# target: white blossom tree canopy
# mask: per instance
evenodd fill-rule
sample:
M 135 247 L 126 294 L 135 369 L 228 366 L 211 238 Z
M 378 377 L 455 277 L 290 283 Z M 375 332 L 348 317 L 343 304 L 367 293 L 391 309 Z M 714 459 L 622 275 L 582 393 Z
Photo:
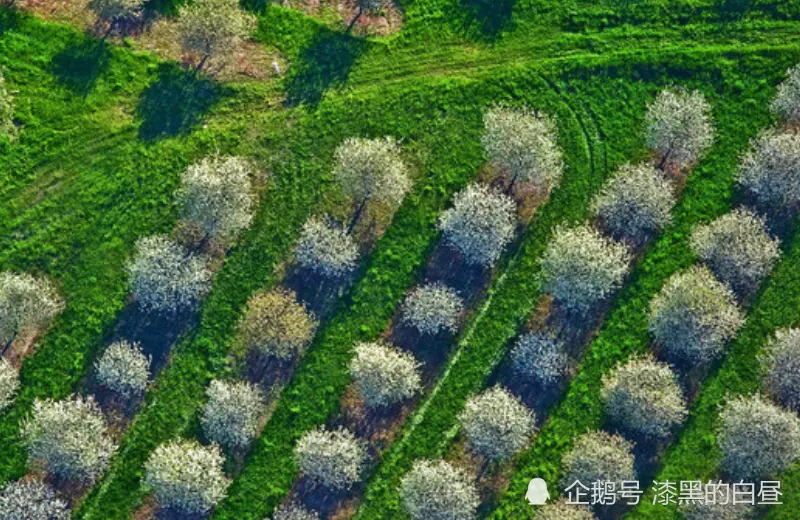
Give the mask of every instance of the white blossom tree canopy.
M 2 69 L 0 69 L 0 136 L 6 136 L 9 138 L 16 137 L 17 129 L 14 123 L 14 115 L 13 98 L 6 88 L 5 79 Z
M 646 143 L 660 158 L 661 166 L 670 163 L 682 168 L 693 162 L 714 142 L 714 132 L 710 106 L 700 91 L 688 91 L 682 88 L 662 90 L 648 106 L 645 118 L 646 124 Z
M 196 0 L 180 7 L 177 21 L 181 44 L 184 51 L 202 56 L 198 68 L 202 67 L 206 59 L 211 56 L 227 57 L 246 39 L 255 28 L 256 24 L 255 17 L 242 11 L 237 0 Z
M 761 209 L 766 212 L 795 210 L 800 202 L 800 134 L 789 132 L 777 133 L 769 130 L 757 138 L 753 145 L 753 149 L 745 156 L 738 173 L 738 182 Z
M 302 474 L 316 484 L 335 490 L 348 488 L 359 479 L 367 456 L 366 447 L 362 441 L 356 438 L 354 434 L 348 430 L 341 428 L 334 430 L 320 429 L 307 431 L 300 439 L 295 448 L 295 458 L 299 469 Z
M 597 520 L 597 518 L 588 506 L 568 504 L 566 497 L 559 500 L 550 502 L 538 510 L 534 516 L 535 520 Z
M 313 338 L 317 323 L 313 316 L 302 303 L 298 302 L 294 292 L 280 289 L 256 293 L 249 299 L 246 311 L 240 324 L 240 333 L 242 340 L 247 348 L 283 360 L 288 360 L 306 348 Z
M 421 385 L 419 370 L 420 365 L 411 354 L 385 344 L 377 343 L 360 343 L 355 346 L 356 354 L 350 362 L 350 372 L 357 387 L 367 407 L 372 408 L 391 405 L 412 397 L 419 389 Z
M 777 332 L 775 338 L 769 343 L 764 356 L 768 371 L 766 377 L 766 386 L 776 399 L 780 403 L 796 412 L 800 411 L 800 329 L 785 329 Z
M 551 336 L 541 333 L 527 333 L 520 337 L 511 352 L 511 357 L 515 371 L 520 374 L 533 380 L 542 385 L 552 385 L 564 379 L 568 370 L 568 357 L 564 344 Z
M 402 306 L 402 323 L 414 328 L 422 334 L 435 334 L 445 331 L 453 333 L 457 331 L 459 320 L 464 310 L 463 301 L 455 290 L 440 283 L 432 283 L 417 287 L 408 294 Z
M 109 434 L 103 413 L 93 397 L 85 398 L 79 395 L 74 395 L 67 399 L 59 401 L 38 399 L 34 402 L 32 415 L 21 424 L 21 436 L 27 448 L 30 458 L 41 463 L 51 473 L 59 477 L 85 482 L 93 482 L 107 466 L 116 448 Z
M 138 304 L 147 312 L 166 314 L 175 314 L 192 309 L 207 293 L 210 288 L 212 274 L 207 267 L 207 261 L 205 257 L 192 254 L 184 248 L 164 235 L 153 235 L 137 239 L 135 255 L 127 267 L 131 289 Z
M 9 346 L 22 332 L 40 329 L 48 325 L 51 320 L 63 310 L 64 302 L 51 282 L 44 278 L 37 278 L 27 273 L 19 274 L 8 272 L 0 272 L 0 345 Z
M 138 14 L 143 8 L 145 0 L 91 0 L 88 5 L 89 9 L 100 19 L 111 24 L 110 29 L 113 29 L 117 22 L 126 18 L 132 17 Z
M 475 453 L 492 461 L 504 460 L 525 448 L 536 430 L 534 413 L 517 398 L 500 386 L 496 386 L 468 400 L 459 418 L 465 436 L 470 447 Z
M 448 244 L 460 253 L 467 264 L 487 267 L 497 260 L 514 235 L 516 224 L 516 205 L 510 197 L 481 184 L 473 184 L 454 195 L 453 207 L 443 212 L 439 221 L 439 226 Z
M 679 507 L 679 510 L 684 520 L 750 520 L 754 517 L 755 509 L 752 505 L 745 503 L 734 503 L 730 500 L 729 503 L 706 501 L 701 501 L 697 502 L 689 502 Z
M 634 459 L 632 452 L 633 445 L 619 435 L 613 435 L 600 430 L 595 430 L 582 435 L 575 440 L 572 450 L 565 455 L 562 461 L 564 475 L 561 482 L 565 489 L 577 481 L 590 488 L 594 482 L 616 482 L 618 487 L 621 481 L 635 480 Z
M 796 65 L 787 71 L 787 78 L 778 87 L 776 95 L 771 105 L 772 111 L 784 120 L 791 122 L 800 118 L 800 65 Z
M 330 278 L 337 278 L 352 272 L 356 267 L 359 254 L 358 246 L 348 232 L 327 218 L 311 217 L 303 226 L 296 248 L 296 257 L 298 262 L 302 267 L 322 276 Z
M 24 481 L 20 480 L 5 485 L 0 492 L 0 519 L 5 520 L 67 520 L 71 517 L 66 503 L 58 498 L 50 487 L 39 481 Z
M 0 412 L 11 406 L 16 396 L 19 386 L 19 376 L 17 370 L 9 363 L 4 359 L 0 357 Z
M 320 518 L 319 514 L 315 511 L 311 511 L 296 503 L 293 503 L 279 508 L 272 517 L 272 520 L 319 520 Z
M 412 520 L 470 520 L 476 518 L 476 511 L 480 501 L 474 478 L 462 469 L 456 467 L 443 460 L 436 461 L 417 460 L 411 470 L 402 478 L 400 493 L 405 508 Z
M 265 397 L 259 388 L 246 382 L 229 382 L 217 380 L 212 380 L 206 392 L 208 399 L 203 408 L 201 423 L 206 436 L 212 441 L 231 448 L 244 448 L 258 435 L 259 422 L 265 407 Z
M 496 107 L 487 111 L 484 116 L 484 132 L 481 141 L 489 162 L 509 176 L 512 186 L 518 182 L 532 185 L 541 190 L 548 190 L 558 184 L 562 176 L 564 168 L 563 155 L 557 143 L 557 130 L 555 120 L 547 115 L 524 108 L 518 109 Z
M 151 358 L 145 356 L 139 344 L 122 340 L 111 344 L 95 364 L 98 380 L 101 384 L 127 398 L 143 393 L 147 386 L 150 375 Z

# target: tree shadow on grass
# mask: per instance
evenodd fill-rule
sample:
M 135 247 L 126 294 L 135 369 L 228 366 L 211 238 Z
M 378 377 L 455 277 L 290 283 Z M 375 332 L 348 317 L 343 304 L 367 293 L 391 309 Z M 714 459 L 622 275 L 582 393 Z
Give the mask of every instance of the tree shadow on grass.
M 55 56 L 51 62 L 52 72 L 60 82 L 66 85 L 75 92 L 85 96 L 90 92 L 108 63 L 110 55 L 110 50 L 105 41 L 86 37 L 76 44 L 69 46 Z
M 511 19 L 516 0 L 461 0 L 461 4 L 466 14 L 466 20 L 464 29 L 469 32 L 479 31 L 481 37 L 492 41 L 496 40 L 508 25 Z

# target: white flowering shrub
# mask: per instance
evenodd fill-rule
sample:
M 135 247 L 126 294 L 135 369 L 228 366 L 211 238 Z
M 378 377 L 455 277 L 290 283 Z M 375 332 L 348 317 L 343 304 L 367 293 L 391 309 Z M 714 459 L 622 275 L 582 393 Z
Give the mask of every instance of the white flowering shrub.
M 584 505 L 576 505 L 568 504 L 566 499 L 559 499 L 561 500 L 551 502 L 537 510 L 534 516 L 535 520 L 598 520 L 589 507 Z
M 5 485 L 0 492 L 0 519 L 5 520 L 69 520 L 70 513 L 66 503 L 58 498 L 50 487 L 41 482 L 33 481 L 17 481 Z
M 240 333 L 242 341 L 247 348 L 278 359 L 288 360 L 306 348 L 313 338 L 317 324 L 314 317 L 302 303 L 298 302 L 294 292 L 280 289 L 257 293 L 249 299 L 246 311 L 240 324 Z
M 111 344 L 95 364 L 98 380 L 102 385 L 127 398 L 143 393 L 148 383 L 150 372 L 151 358 L 145 356 L 139 344 L 122 340 Z
M 88 4 L 88 8 L 100 19 L 111 24 L 110 30 L 121 20 L 132 17 L 138 14 L 143 8 L 145 0 L 91 0 Z
M 107 466 L 116 448 L 108 432 L 105 419 L 100 408 L 92 397 L 85 398 L 79 395 L 74 395 L 67 399 L 59 401 L 38 399 L 34 402 L 32 415 L 23 422 L 21 428 L 21 435 L 32 460 L 43 464 L 47 471 L 59 477 L 85 482 L 93 482 Z
M 627 239 L 638 244 L 650 238 L 672 221 L 671 211 L 677 200 L 674 185 L 657 169 L 647 163 L 635 164 L 626 164 L 620 167 L 617 172 L 602 188 L 593 201 L 593 211 L 601 228 L 614 238 Z
M 203 408 L 201 421 L 204 433 L 212 441 L 229 448 L 244 448 L 257 436 L 260 418 L 265 408 L 265 398 L 260 388 L 245 382 L 228 382 L 217 380 L 212 380 L 206 392 L 208 399 Z
M 304 225 L 297 244 L 295 253 L 298 262 L 302 267 L 322 276 L 330 278 L 337 278 L 352 272 L 356 267 L 359 254 L 358 247 L 351 236 L 342 228 L 326 218 L 311 217 Z
M 541 333 L 527 333 L 520 337 L 511 352 L 511 357 L 514 369 L 517 373 L 542 385 L 551 385 L 562 381 L 567 374 L 568 368 L 568 357 L 563 343 L 552 337 Z
M 633 359 L 617 367 L 603 379 L 602 397 L 604 401 L 606 413 L 611 422 L 625 432 L 650 439 L 662 439 L 668 437 L 687 417 L 687 405 L 676 376 L 668 365 L 656 361 L 651 355 L 642 357 Z
M 45 278 L 36 278 L 26 273 L 20 274 L 9 272 L 0 272 L 0 347 L 10 345 L 22 332 L 40 329 L 48 325 L 52 319 L 64 309 L 64 302 L 51 282 Z
M 355 346 L 356 353 L 350 363 L 350 372 L 357 387 L 366 405 L 370 408 L 392 405 L 409 398 L 417 392 L 421 385 L 419 370 L 420 365 L 411 354 L 381 343 L 362 343 Z
M 449 245 L 461 253 L 468 265 L 488 266 L 497 260 L 513 237 L 516 225 L 516 205 L 510 197 L 480 184 L 473 184 L 454 195 L 453 207 L 443 212 L 439 221 L 439 227 Z
M 800 134 L 784 132 L 782 133 L 766 132 L 755 140 L 752 150 L 745 157 L 738 172 L 738 182 L 762 210 L 769 212 L 795 210 L 800 202 Z
M 590 488 L 594 482 L 616 482 L 618 487 L 621 481 L 635 480 L 634 459 L 632 452 L 633 445 L 620 436 L 597 430 L 582 435 L 575 440 L 572 450 L 565 455 L 562 461 L 564 475 L 561 482 L 565 489 L 577 481 Z
M 646 125 L 645 133 L 648 146 L 660 157 L 661 164 L 673 164 L 679 167 L 683 167 L 693 162 L 714 142 L 714 132 L 710 106 L 700 91 L 688 91 L 681 88 L 661 90 L 653 102 L 649 103 L 645 117 Z
M 601 300 L 609 296 L 620 286 L 627 271 L 632 257 L 625 246 L 604 236 L 591 226 L 582 225 L 570 228 L 561 227 L 556 230 L 542 258 L 540 280 L 542 289 L 551 294 L 557 303 L 568 309 L 584 312 Z
M 534 413 L 517 398 L 499 385 L 469 399 L 459 417 L 464 435 L 473 452 L 490 460 L 495 461 L 506 459 L 525 448 L 536 430 Z
M 795 411 L 800 411 L 800 330 L 796 329 L 778 330 L 775 338 L 768 346 L 765 358 L 768 369 L 765 382 L 768 389 L 780 403 Z
M 794 121 L 800 118 L 800 65 L 796 65 L 787 71 L 787 78 L 778 86 L 775 98 L 773 100 L 771 106 L 772 111 L 781 118 L 787 121 Z
M 7 408 L 14 402 L 19 386 L 19 376 L 17 370 L 9 363 L 2 358 L 0 358 L 0 413 Z
M 463 470 L 443 461 L 417 460 L 411 470 L 402 478 L 400 493 L 405 508 L 412 520 L 470 520 L 475 518 L 477 508 L 480 502 L 473 476 L 469 475 Z
M 230 482 L 223 473 L 224 456 L 217 445 L 204 446 L 195 441 L 173 441 L 156 447 L 145 464 L 145 485 L 152 490 L 159 507 L 170 509 L 186 514 L 199 514 L 208 512 L 225 497 Z
M 212 274 L 207 267 L 207 262 L 204 257 L 194 255 L 164 235 L 154 235 L 137 239 L 135 255 L 127 267 L 131 289 L 138 303 L 145 311 L 166 314 L 174 314 L 191 309 L 209 292 Z
M 717 358 L 722 352 L 727 342 L 733 339 L 744 321 L 744 315 L 737 305 L 735 297 L 731 289 L 723 283 L 718 281 L 706 267 L 692 266 L 688 270 L 675 274 L 669 278 L 660 292 L 651 302 L 649 329 L 655 340 L 664 350 L 669 358 L 688 363 L 705 363 Z
M 272 517 L 272 520 L 319 520 L 320 516 L 317 512 L 308 510 L 299 504 L 293 503 L 289 505 L 280 507 Z
M 223 59 L 229 57 L 243 41 L 247 39 L 256 26 L 256 20 L 254 16 L 241 10 L 238 0 L 196 0 L 180 7 L 178 13 L 177 28 L 182 48 L 185 52 L 198 55 L 202 58 L 198 68 L 204 64 L 206 57 L 215 56 Z
M 459 320 L 464 310 L 463 301 L 455 290 L 440 283 L 435 283 L 416 287 L 406 298 L 402 307 L 402 322 L 423 334 L 435 334 L 445 331 L 453 333 L 457 331 Z
M 795 413 L 783 409 L 773 404 L 758 394 L 750 396 L 739 396 L 728 401 L 720 413 L 720 428 L 717 438 L 723 454 L 723 469 L 734 479 L 743 479 L 747 481 L 769 477 L 788 468 L 800 457 L 800 419 Z
M 679 507 L 683 520 L 749 520 L 754 517 L 755 509 L 752 505 L 744 503 L 735 503 L 731 500 L 727 503 L 716 503 L 703 501 L 683 504 Z
M 14 114 L 13 99 L 6 87 L 5 82 L 5 78 L 2 69 L 0 69 L 0 136 L 6 136 L 13 139 L 16 135 L 17 131 L 16 125 L 14 123 Z
M 295 448 L 295 458 L 301 473 L 313 482 L 330 489 L 343 489 L 348 488 L 359 479 L 367 456 L 366 447 L 362 441 L 356 438 L 354 434 L 347 429 L 328 430 L 322 428 L 306 432 L 299 440 Z
M 697 227 L 691 237 L 691 247 L 697 255 L 714 273 L 722 281 L 739 291 L 748 291 L 756 288 L 761 280 L 770 273 L 780 255 L 779 241 L 772 238 L 768 232 L 764 219 L 747 209 L 737 209 L 708 224 Z
M 563 155 L 557 143 L 557 131 L 555 120 L 545 114 L 526 109 L 516 109 L 496 107 L 487 111 L 484 116 L 484 133 L 481 141 L 489 162 L 509 176 L 512 185 L 518 182 L 532 185 L 543 190 L 548 190 L 559 183 L 564 169 Z

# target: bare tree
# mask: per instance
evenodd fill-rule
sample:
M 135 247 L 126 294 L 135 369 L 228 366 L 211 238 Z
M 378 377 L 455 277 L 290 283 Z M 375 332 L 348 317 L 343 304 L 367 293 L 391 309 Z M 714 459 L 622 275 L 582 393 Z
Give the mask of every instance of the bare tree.
M 124 20 L 132 18 L 141 12 L 144 6 L 145 0 L 91 0 L 87 7 L 98 16 L 97 17 L 108 25 L 104 38 L 111 34 L 116 27 Z

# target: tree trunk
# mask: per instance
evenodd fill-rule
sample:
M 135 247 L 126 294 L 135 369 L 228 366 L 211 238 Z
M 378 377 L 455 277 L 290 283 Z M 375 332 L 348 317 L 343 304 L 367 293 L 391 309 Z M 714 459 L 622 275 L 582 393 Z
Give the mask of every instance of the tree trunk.
M 667 149 L 667 150 L 662 157 L 662 158 L 657 167 L 658 169 L 663 171 L 663 169 L 673 149 L 672 147 L 671 147 Z
M 198 64 L 194 70 L 194 75 L 197 75 L 202 69 L 209 56 L 208 54 L 205 54 Z
M 347 33 L 349 34 L 354 26 L 361 17 L 363 13 L 363 8 L 359 6 L 359 9 L 356 15 L 351 21 L 348 26 L 346 32 Z
M 4 346 L 2 350 L 2 352 L 0 352 L 0 356 L 4 356 L 16 339 L 18 335 L 18 331 L 15 331 L 11 338 L 10 339 Z
M 348 233 L 352 233 L 355 227 L 360 219 L 365 208 L 367 203 L 367 198 L 364 198 L 360 205 L 356 211 L 352 220 L 348 228 Z

